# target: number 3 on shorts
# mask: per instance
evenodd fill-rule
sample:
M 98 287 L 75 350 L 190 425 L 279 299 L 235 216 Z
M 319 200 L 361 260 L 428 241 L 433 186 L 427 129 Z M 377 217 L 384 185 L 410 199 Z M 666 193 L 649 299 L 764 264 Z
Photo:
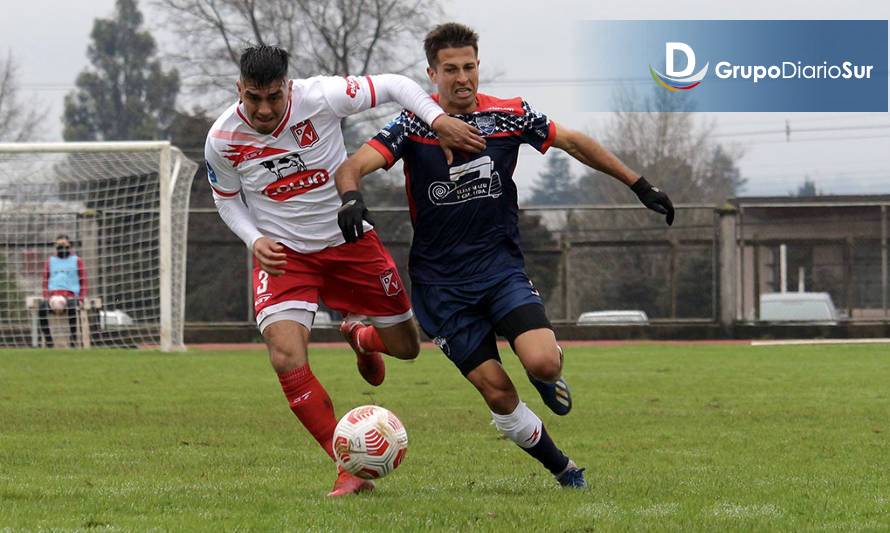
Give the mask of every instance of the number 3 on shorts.
M 258 273 L 258 280 L 259 282 L 256 291 L 257 295 L 261 294 L 267 291 L 268 288 L 269 274 L 261 269 Z

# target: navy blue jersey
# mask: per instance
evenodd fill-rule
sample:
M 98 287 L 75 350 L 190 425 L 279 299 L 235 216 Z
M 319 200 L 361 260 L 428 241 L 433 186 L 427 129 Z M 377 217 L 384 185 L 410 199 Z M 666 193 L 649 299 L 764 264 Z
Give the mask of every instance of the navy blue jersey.
M 476 112 L 454 116 L 479 128 L 486 140 L 486 150 L 477 154 L 456 153 L 450 167 L 430 126 L 405 110 L 386 126 L 368 143 L 385 157 L 389 169 L 399 158 L 403 159 L 408 199 L 414 231 L 409 261 L 409 273 L 414 282 L 432 284 L 457 284 L 494 277 L 525 269 L 519 243 L 517 191 L 512 178 L 521 144 L 527 143 L 544 154 L 555 138 L 555 127 L 546 116 L 535 111 L 521 98 L 504 100 L 478 93 Z

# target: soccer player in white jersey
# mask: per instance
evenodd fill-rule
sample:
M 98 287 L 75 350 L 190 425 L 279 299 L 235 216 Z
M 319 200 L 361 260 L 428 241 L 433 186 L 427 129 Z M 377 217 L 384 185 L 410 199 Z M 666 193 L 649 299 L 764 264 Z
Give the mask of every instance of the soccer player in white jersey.
M 485 145 L 477 129 L 449 116 L 414 82 L 402 76 L 318 77 L 291 80 L 287 79 L 288 53 L 279 47 L 261 45 L 245 49 L 240 59 L 239 100 L 219 117 L 209 132 L 205 149 L 208 176 L 220 216 L 255 254 L 253 285 L 257 323 L 269 350 L 270 360 L 294 414 L 332 459 L 332 435 L 337 422 L 329 395 L 309 369 L 307 345 L 319 298 L 336 311 L 368 316 L 373 325 L 365 326 L 354 320 L 345 321 L 341 328 L 356 353 L 360 373 L 371 384 L 380 385 L 386 372 L 379 351 L 404 360 L 417 357 L 420 342 L 409 301 L 394 263 L 369 223 L 362 228 L 366 238 L 346 245 L 336 218 L 341 204 L 332 175 L 347 156 L 341 129 L 342 118 L 393 100 L 424 119 L 444 142 L 449 160 L 452 149 L 479 152 Z M 373 489 L 373 483 L 358 478 L 340 469 L 331 497 Z

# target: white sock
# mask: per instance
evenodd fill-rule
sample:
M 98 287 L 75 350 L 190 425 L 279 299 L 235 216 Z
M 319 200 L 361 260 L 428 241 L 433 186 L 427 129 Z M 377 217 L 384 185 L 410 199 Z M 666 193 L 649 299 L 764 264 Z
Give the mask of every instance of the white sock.
M 520 401 L 517 407 L 512 413 L 505 415 L 501 415 L 493 412 L 491 413 L 495 424 L 499 431 L 518 445 L 523 448 L 530 448 L 536 445 L 540 439 L 542 428 L 542 422 L 538 416 L 532 411 L 527 406 L 524 402 Z

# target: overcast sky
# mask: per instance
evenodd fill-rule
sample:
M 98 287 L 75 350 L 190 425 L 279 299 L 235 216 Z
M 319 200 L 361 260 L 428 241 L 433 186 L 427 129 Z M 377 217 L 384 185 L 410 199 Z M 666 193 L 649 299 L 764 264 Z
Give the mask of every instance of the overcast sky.
M 565 81 L 580 77 L 574 58 L 585 51 L 573 49 L 571 36 L 579 20 L 603 19 L 890 19 L 890 0 L 802 1 L 749 0 L 745 2 L 689 0 L 552 0 L 545 2 L 525 0 L 444 0 L 447 17 L 474 27 L 481 34 L 480 49 L 481 69 L 499 73 L 496 83 L 481 86 L 481 91 L 501 97 L 522 96 L 559 123 L 598 134 L 608 115 L 579 112 L 577 86 Z M 807 174 L 824 193 L 855 194 L 879 193 L 890 194 L 890 117 L 887 113 L 831 114 L 803 113 L 701 113 L 702 120 L 716 120 L 722 141 L 735 143 L 745 150 L 739 165 L 748 182 L 744 195 L 785 195 L 802 183 Z M 110 16 L 114 0 L 79 0 L 71 3 L 52 0 L 19 2 L 0 19 L 0 53 L 11 51 L 19 66 L 25 97 L 50 108 L 46 123 L 39 126 L 43 140 L 61 140 L 61 117 L 63 95 L 71 89 L 76 75 L 86 64 L 85 52 L 93 18 Z M 524 149 L 515 177 L 524 194 L 545 160 L 531 149 Z M 143 0 L 147 25 L 161 38 L 160 19 Z M 794 128 L 824 130 L 796 133 L 788 143 L 783 132 L 787 119 Z M 751 133 L 773 130 L 775 134 Z

